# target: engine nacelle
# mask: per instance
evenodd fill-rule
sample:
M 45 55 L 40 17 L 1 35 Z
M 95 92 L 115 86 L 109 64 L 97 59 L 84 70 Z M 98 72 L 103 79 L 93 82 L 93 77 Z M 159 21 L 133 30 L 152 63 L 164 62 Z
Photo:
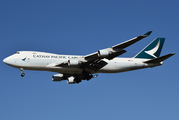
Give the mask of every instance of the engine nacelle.
M 107 50 L 99 50 L 98 52 L 98 56 L 104 58 L 109 56 L 109 51 Z
M 73 77 L 69 77 L 67 80 L 67 83 L 70 84 L 75 84 L 76 83 L 75 78 L 76 77 L 71 76 Z
M 69 60 L 68 61 L 68 66 L 78 66 L 79 65 L 79 61 L 76 59 L 71 59 Z
M 53 81 L 60 81 L 68 79 L 67 78 L 63 76 L 65 75 L 62 74 L 55 74 L 57 75 L 53 75 L 52 78 Z

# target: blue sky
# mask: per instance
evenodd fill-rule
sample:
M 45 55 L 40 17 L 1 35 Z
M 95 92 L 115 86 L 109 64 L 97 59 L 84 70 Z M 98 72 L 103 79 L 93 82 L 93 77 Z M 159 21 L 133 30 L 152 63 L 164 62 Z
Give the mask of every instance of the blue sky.
M 101 49 L 106 48 L 145 33 L 150 30 L 154 31 L 150 36 L 125 49 L 129 51 L 120 57 L 132 57 L 136 54 L 150 42 L 157 37 L 165 37 L 166 39 L 161 55 L 175 52 L 179 53 L 178 45 L 179 17 L 178 15 L 179 9 L 177 0 L 152 0 L 148 1 L 140 0 L 131 1 L 127 0 L 75 0 L 61 0 L 42 0 L 10 1 L 0 0 L 0 38 L 1 42 L 0 46 L 1 50 L 0 52 L 1 56 L 0 69 L 1 76 L 0 83 L 0 120 L 37 120 L 41 119 L 46 120 L 85 120 L 100 119 L 107 120 L 111 119 L 116 120 L 127 120 L 179 120 L 179 95 L 178 54 L 165 61 L 164 65 L 159 67 L 140 70 L 122 73 L 112 74 L 101 74 L 95 79 L 88 81 L 84 81 L 79 84 L 73 85 L 66 84 L 66 81 L 60 82 L 52 82 L 51 76 L 57 73 L 38 71 L 25 71 L 26 75 L 23 79 L 20 76 L 20 70 L 11 67 L 4 64 L 2 60 L 6 57 L 20 50 L 38 51 L 42 51 L 60 54 L 65 54 L 86 55 Z

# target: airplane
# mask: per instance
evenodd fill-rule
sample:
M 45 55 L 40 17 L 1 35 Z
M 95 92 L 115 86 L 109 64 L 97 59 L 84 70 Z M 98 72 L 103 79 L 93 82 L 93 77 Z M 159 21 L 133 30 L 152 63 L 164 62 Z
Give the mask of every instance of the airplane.
M 58 81 L 67 80 L 67 83 L 70 84 L 80 83 L 83 80 L 87 80 L 87 81 L 93 78 L 95 78 L 99 75 L 96 73 L 118 73 L 123 72 L 140 69 L 158 66 L 162 65 L 164 60 L 165 60 L 174 55 L 176 53 L 172 53 L 162 56 L 160 56 L 161 51 L 165 40 L 165 38 L 157 38 L 155 39 L 147 46 L 137 54 L 133 57 L 129 58 L 124 58 L 116 57 L 126 52 L 125 48 L 131 45 L 148 36 L 152 33 L 152 31 L 148 31 L 148 32 L 144 34 L 126 41 L 108 48 L 99 50 L 96 52 L 84 56 L 74 55 L 62 55 L 43 52 L 31 51 L 19 51 L 3 60 L 4 63 L 10 66 L 20 69 L 22 78 L 25 75 L 24 70 L 28 70 L 49 71 L 59 73 L 52 76 L 52 80 L 54 81 Z

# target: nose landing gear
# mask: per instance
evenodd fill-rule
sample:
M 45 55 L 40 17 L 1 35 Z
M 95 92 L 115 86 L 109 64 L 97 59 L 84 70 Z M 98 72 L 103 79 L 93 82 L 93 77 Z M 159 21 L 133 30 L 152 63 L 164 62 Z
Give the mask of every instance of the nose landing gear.
M 21 77 L 24 77 L 25 74 L 23 68 L 20 68 L 21 73 Z

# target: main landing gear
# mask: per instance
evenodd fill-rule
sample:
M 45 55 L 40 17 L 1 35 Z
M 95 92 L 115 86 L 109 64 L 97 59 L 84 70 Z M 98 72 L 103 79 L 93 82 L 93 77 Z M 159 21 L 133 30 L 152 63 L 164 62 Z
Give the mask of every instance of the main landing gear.
M 90 73 L 84 70 L 83 70 L 82 74 L 84 75 L 84 80 L 85 78 L 88 82 L 92 77 L 93 79 L 93 75 Z
M 25 74 L 23 68 L 20 68 L 21 73 L 21 77 L 24 77 Z

